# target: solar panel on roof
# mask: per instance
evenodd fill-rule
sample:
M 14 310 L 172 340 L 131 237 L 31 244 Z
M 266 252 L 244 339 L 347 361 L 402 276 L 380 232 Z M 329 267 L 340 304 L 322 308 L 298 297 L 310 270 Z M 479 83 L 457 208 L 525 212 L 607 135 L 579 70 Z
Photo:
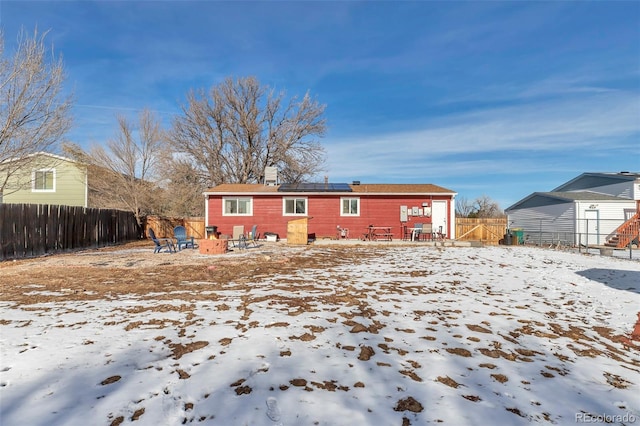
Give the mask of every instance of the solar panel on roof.
M 336 184 L 331 184 L 329 185 L 333 185 L 333 190 L 337 192 L 351 192 L 352 190 L 349 184 L 345 183 L 334 183 Z
M 278 192 L 351 192 L 352 190 L 348 183 L 284 183 L 278 188 Z

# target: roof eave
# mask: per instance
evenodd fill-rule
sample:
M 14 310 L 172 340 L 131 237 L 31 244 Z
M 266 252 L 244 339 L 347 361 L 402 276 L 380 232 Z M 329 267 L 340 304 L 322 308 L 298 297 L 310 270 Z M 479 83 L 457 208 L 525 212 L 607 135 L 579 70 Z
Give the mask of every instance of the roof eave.
M 272 195 L 332 195 L 359 196 L 365 195 L 382 196 L 440 196 L 444 195 L 457 196 L 458 192 L 345 192 L 328 192 L 324 191 L 320 192 L 305 192 L 295 191 L 291 192 L 273 191 L 264 192 L 260 191 L 226 191 L 222 192 L 216 191 L 204 191 L 204 195 Z

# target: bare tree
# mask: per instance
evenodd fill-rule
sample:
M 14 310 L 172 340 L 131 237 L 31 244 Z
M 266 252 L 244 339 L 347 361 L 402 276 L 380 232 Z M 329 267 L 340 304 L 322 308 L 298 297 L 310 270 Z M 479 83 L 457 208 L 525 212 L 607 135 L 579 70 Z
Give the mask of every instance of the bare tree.
M 156 197 L 155 190 L 159 179 L 158 168 L 159 153 L 162 146 L 162 131 L 156 118 L 149 110 L 143 110 L 139 116 L 139 121 L 136 126 L 123 116 L 118 116 L 118 130 L 114 139 L 107 141 L 106 148 L 95 144 L 87 153 L 76 145 L 68 144 L 64 145 L 64 151 L 75 159 L 89 165 L 88 182 L 90 194 L 90 206 L 96 207 L 125 209 L 134 213 L 139 225 L 142 225 L 143 217 L 157 209 L 157 203 L 162 197 Z
M 499 204 L 486 195 L 483 195 L 471 201 L 464 197 L 456 197 L 456 215 L 460 217 L 477 218 L 496 218 L 503 217 L 504 213 L 500 208 Z
M 62 59 L 46 48 L 44 39 L 48 33 L 39 34 L 36 28 L 32 37 L 28 36 L 23 29 L 19 34 L 16 52 L 10 57 L 5 56 L 4 35 L 0 30 L 0 194 L 5 193 L 7 182 L 11 177 L 27 165 L 30 160 L 30 154 L 49 150 L 58 144 L 71 126 L 70 110 L 72 105 L 72 97 L 63 95 L 62 88 L 65 77 Z M 10 190 L 17 190 L 31 182 L 15 182 Z
M 457 217 L 470 217 L 470 215 L 474 213 L 474 202 L 469 200 L 465 196 L 456 197 L 455 205 L 456 213 Z
M 504 216 L 504 212 L 500 208 L 499 204 L 486 195 L 482 195 L 474 200 L 474 213 L 473 217 L 482 218 L 496 218 Z
M 310 97 L 308 93 L 301 99 L 294 97 L 286 101 L 284 93 L 277 93 L 259 83 L 255 77 L 237 78 L 229 78 L 209 91 L 208 95 L 204 90 L 192 91 L 188 94 L 187 104 L 182 106 L 182 115 L 175 118 L 172 128 L 168 133 L 168 142 L 176 157 L 191 164 L 203 189 L 223 183 L 254 183 L 262 181 L 266 166 L 276 166 L 283 181 L 298 182 L 315 175 L 323 169 L 325 158 L 325 151 L 316 139 L 324 135 L 326 129 L 323 117 L 324 107 Z
M 162 208 L 158 208 L 157 212 L 165 215 L 183 217 L 204 216 L 204 198 L 203 193 L 206 188 L 199 177 L 200 173 L 194 167 L 192 163 L 184 158 L 174 157 L 165 151 L 162 156 L 161 163 L 161 171 L 165 178 L 162 185 Z

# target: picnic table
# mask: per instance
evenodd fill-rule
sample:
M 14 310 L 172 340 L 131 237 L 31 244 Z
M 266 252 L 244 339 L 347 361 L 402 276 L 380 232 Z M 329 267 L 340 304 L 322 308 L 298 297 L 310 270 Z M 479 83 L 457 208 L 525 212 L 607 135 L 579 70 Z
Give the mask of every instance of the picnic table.
M 375 241 L 380 240 L 392 241 L 392 226 L 370 226 L 366 228 L 366 231 L 363 235 L 363 240 Z

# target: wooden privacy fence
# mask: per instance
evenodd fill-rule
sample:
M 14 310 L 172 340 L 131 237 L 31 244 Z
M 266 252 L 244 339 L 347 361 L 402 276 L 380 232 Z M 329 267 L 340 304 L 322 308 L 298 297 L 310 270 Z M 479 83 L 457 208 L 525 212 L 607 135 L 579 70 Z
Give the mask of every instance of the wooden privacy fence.
M 456 218 L 456 239 L 463 241 L 480 241 L 486 244 L 498 244 L 505 234 L 507 226 L 507 218 Z
M 173 230 L 175 226 L 181 225 L 186 228 L 187 235 L 200 239 L 205 238 L 205 231 L 204 218 L 200 217 L 182 218 L 174 218 L 155 216 L 147 216 L 145 226 L 145 236 L 148 236 L 148 228 L 152 228 L 158 238 L 173 238 Z
M 138 239 L 140 231 L 133 213 L 117 210 L 88 208 L 72 206 L 25 204 L 0 204 L 0 260 L 31 257 L 74 249 L 105 246 Z

